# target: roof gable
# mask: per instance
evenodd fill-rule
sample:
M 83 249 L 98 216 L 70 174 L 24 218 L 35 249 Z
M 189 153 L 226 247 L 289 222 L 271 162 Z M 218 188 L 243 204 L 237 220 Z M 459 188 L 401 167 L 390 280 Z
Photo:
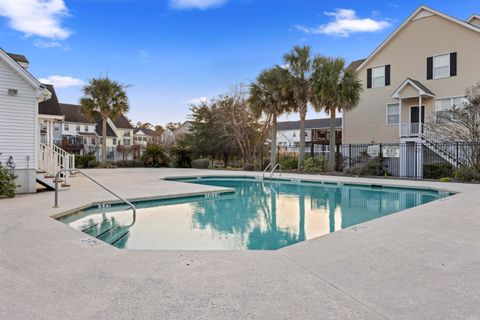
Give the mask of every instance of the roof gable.
M 475 26 L 480 28 L 480 15 L 476 14 L 474 14 L 467 19 L 467 23 L 468 23 Z
M 39 98 L 43 101 L 49 99 L 51 95 L 48 90 L 46 90 L 44 86 L 32 75 L 8 54 L 4 50 L 0 48 L 0 59 L 4 61 L 8 66 L 28 83 L 32 87 L 37 90 L 37 98 Z
M 435 15 L 439 16 L 452 22 L 462 26 L 466 28 L 480 33 L 480 28 L 477 27 L 467 22 L 458 19 L 423 5 L 416 10 L 386 39 L 373 51 L 357 69 L 358 70 L 362 69 L 390 43 L 393 39 L 413 21 L 429 17 Z

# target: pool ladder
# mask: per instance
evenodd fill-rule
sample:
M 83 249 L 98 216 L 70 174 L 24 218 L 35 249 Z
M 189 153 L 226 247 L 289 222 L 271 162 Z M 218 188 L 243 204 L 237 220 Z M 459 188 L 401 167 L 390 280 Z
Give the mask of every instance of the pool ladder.
M 78 169 L 62 169 L 57 172 L 55 176 L 55 199 L 54 208 L 58 208 L 58 192 L 59 188 L 58 183 L 60 176 L 60 174 L 69 172 L 70 173 L 79 173 L 81 174 L 102 188 L 119 199 L 120 200 L 125 203 L 132 209 L 133 213 L 133 220 L 131 225 L 132 227 L 134 223 L 135 225 L 136 217 L 136 207 L 129 201 L 123 197 L 117 194 L 113 191 L 107 187 L 102 184 L 98 181 L 84 172 Z
M 269 174 L 270 174 L 270 179 L 272 179 L 274 173 L 277 168 L 279 169 L 279 174 L 281 177 L 282 171 L 280 163 L 277 163 L 274 167 L 273 164 L 274 163 L 269 163 L 265 169 L 263 171 L 262 175 L 262 179 L 264 180 L 266 172 L 267 172 L 269 168 L 273 167 L 272 169 Z

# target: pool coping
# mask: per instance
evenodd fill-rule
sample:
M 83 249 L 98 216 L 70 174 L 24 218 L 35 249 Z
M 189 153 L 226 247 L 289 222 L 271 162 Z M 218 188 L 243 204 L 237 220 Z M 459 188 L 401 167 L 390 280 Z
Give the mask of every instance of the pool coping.
M 209 251 L 121 250 L 109 245 L 87 246 L 82 243 L 86 235 L 55 221 L 51 216 L 60 211 L 51 207 L 52 193 L 20 196 L 15 199 L 1 199 L 0 247 L 6 254 L 0 261 L 0 294 L 6 302 L 0 306 L 0 314 L 9 319 L 43 318 L 108 319 L 113 315 L 123 319 L 147 319 L 169 314 L 186 319 L 286 318 L 290 315 L 314 320 L 325 311 L 331 319 L 456 318 L 475 318 L 478 314 L 479 256 L 471 253 L 480 250 L 478 230 L 480 219 L 479 185 L 424 181 L 382 180 L 365 178 L 313 176 L 307 180 L 346 181 L 366 185 L 379 182 L 400 187 L 416 186 L 457 192 L 454 196 L 409 209 L 403 214 L 393 214 L 358 225 L 355 232 L 346 229 L 274 251 Z M 117 183 L 114 189 L 127 198 L 149 199 L 159 195 L 170 198 L 171 194 L 200 189 L 163 183 L 161 176 L 186 176 L 211 175 L 212 171 L 192 170 L 96 169 L 88 172 L 103 182 Z M 101 203 L 102 194 L 93 191 L 84 178 L 72 178 L 72 188 L 64 193 L 62 204 L 68 210 L 93 201 Z M 129 177 L 143 184 L 137 189 L 125 182 Z M 286 176 L 306 180 L 304 175 L 286 174 Z M 218 170 L 219 176 L 233 173 Z M 132 300 L 136 302 L 136 308 L 130 308 Z

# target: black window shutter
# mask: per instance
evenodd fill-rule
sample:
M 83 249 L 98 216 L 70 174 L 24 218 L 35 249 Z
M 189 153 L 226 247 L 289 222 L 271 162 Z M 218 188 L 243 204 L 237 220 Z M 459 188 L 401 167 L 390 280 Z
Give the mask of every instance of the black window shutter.
M 368 69 L 367 70 L 367 88 L 372 88 L 372 69 L 370 68 Z
M 457 74 L 457 53 L 455 52 L 451 53 L 450 54 L 450 76 L 456 76 Z
M 389 86 L 390 84 L 390 65 L 385 65 L 385 86 Z
M 433 57 L 428 57 L 427 60 L 427 80 L 429 80 L 433 79 Z

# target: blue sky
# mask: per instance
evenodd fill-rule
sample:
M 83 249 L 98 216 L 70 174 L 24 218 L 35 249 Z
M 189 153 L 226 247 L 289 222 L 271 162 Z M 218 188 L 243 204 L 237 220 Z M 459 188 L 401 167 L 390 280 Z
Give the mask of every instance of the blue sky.
M 229 90 L 235 83 L 252 81 L 262 69 L 281 63 L 282 55 L 296 45 L 310 45 L 315 53 L 332 56 L 342 56 L 348 61 L 365 57 L 422 3 L 413 1 L 257 0 L 0 0 L 0 45 L 5 51 L 25 54 L 31 62 L 30 70 L 36 77 L 54 83 L 61 102 L 77 103 L 81 93 L 82 83 L 93 77 L 106 75 L 123 83 L 133 85 L 128 89 L 131 105 L 129 117 L 136 121 L 164 124 L 171 121 L 184 121 L 189 112 L 189 102 L 205 97 L 214 97 Z M 427 1 L 423 3 L 460 19 L 465 19 L 473 13 L 480 12 L 480 0 L 459 0 L 455 1 Z M 312 111 L 308 117 L 317 116 Z

